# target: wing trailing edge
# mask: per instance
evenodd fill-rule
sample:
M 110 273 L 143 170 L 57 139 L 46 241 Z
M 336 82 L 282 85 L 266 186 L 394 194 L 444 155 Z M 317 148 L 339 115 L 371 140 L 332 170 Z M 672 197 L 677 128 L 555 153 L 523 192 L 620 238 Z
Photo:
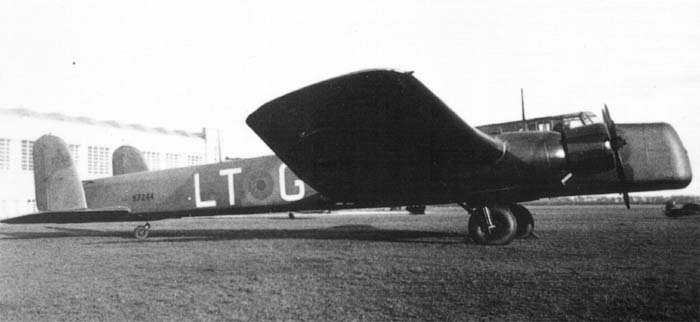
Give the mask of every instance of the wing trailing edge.
M 500 159 L 505 151 L 504 143 L 466 124 L 435 95 L 411 74 L 387 70 L 371 70 L 349 74 L 310 85 L 266 103 L 247 118 L 247 123 L 298 176 L 326 196 L 336 201 L 388 201 L 426 197 L 426 191 L 438 193 L 450 185 L 455 173 L 478 171 Z

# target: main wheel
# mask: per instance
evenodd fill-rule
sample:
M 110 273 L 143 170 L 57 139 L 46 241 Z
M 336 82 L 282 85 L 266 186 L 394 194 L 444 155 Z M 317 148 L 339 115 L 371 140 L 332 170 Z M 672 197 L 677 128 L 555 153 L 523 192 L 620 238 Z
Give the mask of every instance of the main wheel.
M 516 220 L 513 214 L 507 207 L 497 206 L 488 207 L 494 228 L 489 231 L 483 208 L 471 215 L 468 224 L 469 235 L 476 243 L 486 245 L 504 245 L 509 243 L 515 238 L 517 227 Z
M 525 238 L 530 237 L 534 230 L 534 221 L 533 217 L 531 213 L 528 209 L 521 205 L 517 204 L 511 204 L 509 207 L 515 218 L 517 226 L 516 234 L 516 238 Z

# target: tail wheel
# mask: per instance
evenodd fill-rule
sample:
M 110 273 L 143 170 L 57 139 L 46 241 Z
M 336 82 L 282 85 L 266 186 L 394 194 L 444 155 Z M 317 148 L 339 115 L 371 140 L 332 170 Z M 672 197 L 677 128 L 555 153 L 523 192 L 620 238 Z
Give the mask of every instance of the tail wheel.
M 534 230 L 534 221 L 533 217 L 531 213 L 528 209 L 521 205 L 517 204 L 513 204 L 508 207 L 513 214 L 517 223 L 516 238 L 526 238 L 531 236 Z
M 486 245 L 504 245 L 510 243 L 516 236 L 517 226 L 515 217 L 511 211 L 506 207 L 498 206 L 487 207 L 482 208 L 474 212 L 470 217 L 468 224 L 469 235 L 476 243 Z M 487 216 L 489 217 L 493 228 L 489 228 Z
M 150 226 L 151 225 L 147 223 L 146 225 L 141 225 L 137 226 L 134 230 L 134 236 L 139 240 L 144 240 L 148 237 Z

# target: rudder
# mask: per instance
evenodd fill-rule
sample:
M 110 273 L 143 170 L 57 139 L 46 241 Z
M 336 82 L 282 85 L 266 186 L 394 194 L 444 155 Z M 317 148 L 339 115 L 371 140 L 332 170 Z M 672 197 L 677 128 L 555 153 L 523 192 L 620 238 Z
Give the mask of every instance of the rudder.
M 148 171 L 148 168 L 140 151 L 135 147 L 124 145 L 115 150 L 112 156 L 113 176 L 131 173 Z
M 35 190 L 37 208 L 41 211 L 57 211 L 83 209 L 87 208 L 84 190 L 66 143 L 58 137 L 51 135 L 44 135 L 35 142 L 33 148 L 33 155 Z

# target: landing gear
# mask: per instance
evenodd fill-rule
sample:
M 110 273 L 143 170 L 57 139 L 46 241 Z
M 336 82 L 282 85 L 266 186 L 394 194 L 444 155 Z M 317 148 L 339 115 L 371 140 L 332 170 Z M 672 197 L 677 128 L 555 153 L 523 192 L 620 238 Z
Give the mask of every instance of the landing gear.
M 137 226 L 134 230 L 134 235 L 137 239 L 141 240 L 145 240 L 148 236 L 148 235 L 150 229 L 150 225 L 151 224 L 147 223 L 145 225 L 141 225 Z
M 487 207 L 483 207 L 476 209 L 470 208 L 464 204 L 459 204 L 464 208 L 471 213 L 468 224 L 468 229 L 470 238 L 479 244 L 488 245 L 505 245 L 509 243 L 516 237 L 517 225 L 515 217 L 509 208 L 499 205 L 494 205 Z
M 517 223 L 516 238 L 526 238 L 534 236 L 534 221 L 533 217 L 531 213 L 528 209 L 521 205 L 517 204 L 512 204 L 508 207 L 515 217 L 516 223 Z

